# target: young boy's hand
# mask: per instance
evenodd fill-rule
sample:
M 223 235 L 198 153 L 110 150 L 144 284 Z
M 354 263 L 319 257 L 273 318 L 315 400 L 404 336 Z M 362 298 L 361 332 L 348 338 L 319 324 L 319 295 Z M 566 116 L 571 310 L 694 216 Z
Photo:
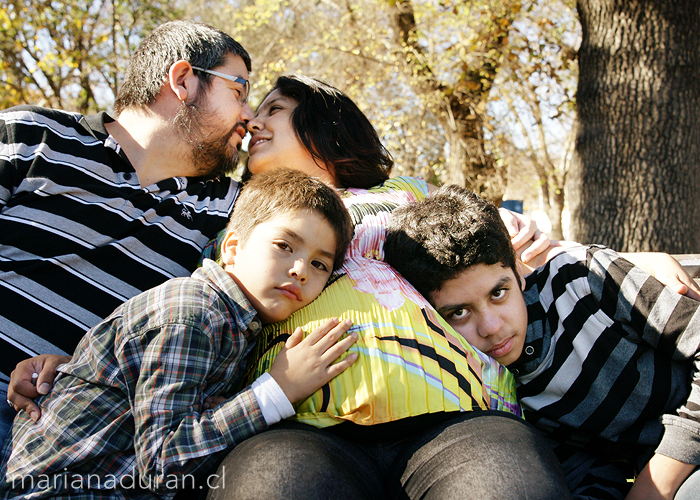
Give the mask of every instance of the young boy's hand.
M 329 381 L 349 367 L 357 358 L 357 353 L 352 353 L 340 362 L 333 364 L 357 340 L 357 336 L 354 332 L 339 340 L 348 330 L 353 323 L 348 319 L 341 322 L 333 318 L 304 338 L 302 328 L 297 328 L 287 341 L 285 345 L 274 360 L 269 372 L 283 391 L 291 403 L 302 401 L 312 394 Z

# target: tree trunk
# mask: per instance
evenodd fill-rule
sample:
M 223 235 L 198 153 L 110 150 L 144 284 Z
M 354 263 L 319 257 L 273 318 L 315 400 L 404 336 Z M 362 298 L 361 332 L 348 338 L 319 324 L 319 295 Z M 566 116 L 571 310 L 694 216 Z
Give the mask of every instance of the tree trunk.
M 551 224 L 551 230 L 549 235 L 552 239 L 559 240 L 564 240 L 562 221 L 562 215 L 564 207 L 564 192 L 560 190 L 552 195 L 550 204 L 547 207 L 546 212 Z
M 441 79 L 439 73 L 434 73 L 429 59 L 424 53 L 424 48 L 416 35 L 418 30 L 412 0 L 391 0 L 387 3 L 393 8 L 397 40 L 405 52 L 405 61 L 407 73 L 412 75 L 414 88 L 418 94 L 427 97 L 426 107 L 441 121 L 446 133 L 450 149 L 449 159 L 447 163 L 447 175 L 443 177 L 445 183 L 452 183 L 467 187 L 487 199 L 499 205 L 503 197 L 505 173 L 498 170 L 492 156 L 486 151 L 483 127 L 483 111 L 479 111 L 488 96 L 500 64 L 496 58 L 485 57 L 477 67 L 471 67 L 464 61 L 462 65 L 462 75 L 455 81 Z M 513 19 L 520 6 L 520 0 L 512 0 L 505 5 L 500 5 L 501 10 L 494 14 L 494 21 L 484 36 L 480 46 L 487 55 L 491 51 L 497 52 L 504 48 Z
M 579 58 L 580 73 L 577 97 L 579 125 L 572 178 L 572 238 L 581 242 L 601 243 L 620 251 L 663 251 L 671 253 L 700 253 L 700 205 L 697 198 L 700 191 L 700 52 L 698 42 L 700 35 L 700 2 L 696 0 L 577 0 L 583 35 Z
M 442 122 L 450 148 L 450 153 L 447 165 L 447 172 L 443 179 L 446 184 L 455 184 L 467 187 L 484 198 L 499 206 L 503 196 L 505 181 L 502 174 L 497 170 L 493 157 L 485 151 L 484 145 L 483 122 L 482 117 L 470 112 L 472 106 L 466 106 L 462 104 L 452 105 L 439 116 L 443 117 Z

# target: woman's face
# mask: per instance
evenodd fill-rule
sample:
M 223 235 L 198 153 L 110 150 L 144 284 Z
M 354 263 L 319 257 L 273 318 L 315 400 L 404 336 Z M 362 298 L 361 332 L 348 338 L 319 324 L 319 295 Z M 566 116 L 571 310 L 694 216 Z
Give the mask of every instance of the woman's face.
M 248 123 L 248 130 L 252 135 L 248 147 L 249 158 L 247 165 L 252 174 L 261 173 L 276 168 L 285 167 L 304 172 L 312 176 L 317 177 L 330 185 L 335 185 L 333 177 L 324 164 L 317 164 L 298 139 L 291 123 L 291 114 L 297 105 L 296 101 L 281 94 L 278 90 L 274 90 L 267 97 L 258 109 L 255 118 Z

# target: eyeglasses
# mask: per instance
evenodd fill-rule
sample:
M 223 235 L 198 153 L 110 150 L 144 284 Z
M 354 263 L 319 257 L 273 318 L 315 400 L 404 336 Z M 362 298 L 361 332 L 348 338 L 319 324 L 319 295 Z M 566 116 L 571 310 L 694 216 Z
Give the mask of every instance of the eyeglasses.
M 239 95 L 238 99 L 239 103 L 243 106 L 247 104 L 249 95 L 250 85 L 249 81 L 240 77 L 237 77 L 223 73 L 194 66 L 190 66 L 195 70 L 210 74 L 239 84 L 243 86 L 243 91 Z

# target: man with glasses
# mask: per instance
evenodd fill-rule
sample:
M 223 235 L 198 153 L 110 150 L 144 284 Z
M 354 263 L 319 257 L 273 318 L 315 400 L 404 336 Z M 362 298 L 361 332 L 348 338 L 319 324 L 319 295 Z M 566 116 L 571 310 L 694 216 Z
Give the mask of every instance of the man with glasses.
M 196 266 L 203 246 L 226 226 L 240 187 L 225 174 L 237 166 L 239 148 L 252 112 L 248 104 L 250 57 L 242 46 L 226 34 L 203 24 L 177 20 L 161 26 L 145 39 L 133 57 L 113 108 L 116 119 L 105 113 L 89 116 L 31 106 L 15 107 L 0 113 L 0 353 L 0 402 L 0 444 L 16 410 L 26 410 L 34 420 L 40 415 L 30 398 L 48 392 L 54 369 L 63 359 L 52 355 L 71 355 L 83 334 L 128 298 L 176 276 L 189 276 Z M 6 395 L 11 373 L 22 360 L 15 377 L 11 402 Z

